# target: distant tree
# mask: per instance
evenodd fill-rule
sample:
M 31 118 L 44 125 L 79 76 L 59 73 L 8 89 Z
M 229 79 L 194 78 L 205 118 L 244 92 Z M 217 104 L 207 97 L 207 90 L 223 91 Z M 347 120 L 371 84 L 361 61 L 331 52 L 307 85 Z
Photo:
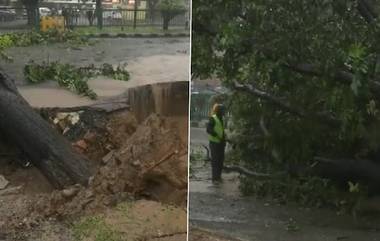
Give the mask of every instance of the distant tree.
M 92 9 L 88 9 L 87 11 L 86 9 L 86 15 L 89 22 L 90 26 L 93 26 L 94 15 L 94 11 Z
M 147 11 L 148 9 L 148 17 L 151 23 L 154 23 L 154 19 L 155 13 L 157 9 L 157 6 L 159 2 L 159 0 L 147 0 L 148 7 Z
M 163 20 L 163 30 L 168 30 L 170 21 L 175 17 L 180 14 L 185 12 L 186 10 L 183 0 L 161 0 L 158 6 L 162 14 Z

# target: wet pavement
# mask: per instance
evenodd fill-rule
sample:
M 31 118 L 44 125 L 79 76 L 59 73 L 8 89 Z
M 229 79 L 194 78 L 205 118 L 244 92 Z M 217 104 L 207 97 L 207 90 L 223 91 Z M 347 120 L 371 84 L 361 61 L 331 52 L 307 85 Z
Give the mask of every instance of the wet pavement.
M 333 210 L 323 209 L 315 209 L 301 208 L 296 205 L 280 205 L 268 200 L 257 199 L 253 197 L 242 196 L 239 190 L 239 178 L 238 174 L 230 173 L 224 173 L 223 178 L 223 183 L 217 185 L 213 185 L 209 177 L 211 172 L 209 163 L 198 162 L 196 163 L 191 163 L 191 170 L 189 208 L 190 225 L 215 232 L 227 238 L 234 239 L 258 241 L 335 241 L 339 240 L 356 241 L 380 241 L 380 219 L 358 218 L 356 221 L 351 215 L 346 215 L 338 216 Z M 201 129 L 195 128 L 191 130 L 191 134 L 196 136 L 190 138 L 193 144 L 200 144 L 195 140 L 204 140 L 206 136 Z

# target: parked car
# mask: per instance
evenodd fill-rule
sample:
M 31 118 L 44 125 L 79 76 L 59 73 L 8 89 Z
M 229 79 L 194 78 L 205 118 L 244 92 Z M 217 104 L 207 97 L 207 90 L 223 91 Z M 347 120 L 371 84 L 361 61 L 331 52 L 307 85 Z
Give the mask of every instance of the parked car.
M 50 16 L 52 12 L 51 9 L 50 9 L 46 7 L 40 7 L 39 9 L 39 13 L 41 17 L 46 16 Z
M 0 22 L 13 21 L 16 19 L 16 12 L 12 9 L 0 9 Z
M 109 20 L 117 21 L 121 21 L 122 19 L 122 15 L 119 11 L 115 11 L 105 10 L 103 12 L 103 18 Z

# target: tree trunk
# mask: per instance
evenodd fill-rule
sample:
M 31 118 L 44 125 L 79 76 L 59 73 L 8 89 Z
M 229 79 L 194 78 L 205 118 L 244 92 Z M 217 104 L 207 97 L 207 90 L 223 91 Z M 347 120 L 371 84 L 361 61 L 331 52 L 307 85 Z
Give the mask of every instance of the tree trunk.
M 18 92 L 14 83 L 7 75 L 0 71 L 0 138 L 21 150 L 30 160 L 47 178 L 56 188 L 61 188 L 65 186 L 77 183 L 86 184 L 90 174 L 85 158 L 75 152 L 68 141 L 51 127 L 23 98 Z
M 168 30 L 169 26 L 170 18 L 169 17 L 165 17 L 164 15 L 163 22 L 163 30 Z
M 97 25 L 99 29 L 102 29 L 103 27 L 103 18 L 102 1 L 100 0 L 96 0 L 96 9 L 95 11 L 97 19 Z
M 148 19 L 149 19 L 151 24 L 154 24 L 156 11 L 156 7 L 158 3 L 158 0 L 148 0 Z
M 27 6 L 26 11 L 27 9 L 27 21 L 29 26 L 35 26 L 36 22 L 36 9 L 30 6 Z
M 362 181 L 370 185 L 378 187 L 380 190 L 380 164 L 373 161 L 364 159 L 360 160 L 350 159 L 329 159 L 320 157 L 316 157 L 315 160 L 317 161 L 316 165 L 312 169 L 312 173 L 316 175 L 335 180 L 347 182 L 348 181 Z

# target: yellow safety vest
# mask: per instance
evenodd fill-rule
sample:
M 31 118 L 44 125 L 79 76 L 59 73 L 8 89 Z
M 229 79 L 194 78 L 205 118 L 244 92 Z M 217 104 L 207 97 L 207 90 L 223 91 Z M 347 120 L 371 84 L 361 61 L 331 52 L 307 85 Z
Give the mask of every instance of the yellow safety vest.
M 212 117 L 214 120 L 214 131 L 217 135 L 218 136 L 214 136 L 209 134 L 209 141 L 217 143 L 221 143 L 221 142 L 224 138 L 224 127 L 221 120 L 215 115 L 212 116 Z

